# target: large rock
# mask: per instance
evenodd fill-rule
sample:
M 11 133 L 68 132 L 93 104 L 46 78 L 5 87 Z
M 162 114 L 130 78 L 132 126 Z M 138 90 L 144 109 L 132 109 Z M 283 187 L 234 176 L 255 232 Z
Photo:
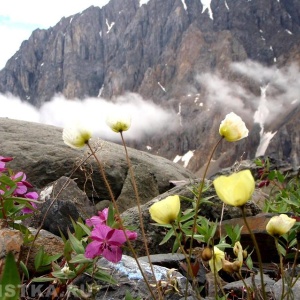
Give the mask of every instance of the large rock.
M 71 220 L 76 221 L 80 218 L 83 220 L 90 218 L 97 213 L 95 207 L 84 192 L 79 189 L 75 181 L 67 177 L 62 177 L 50 184 L 41 190 L 40 195 L 41 203 L 37 204 L 37 210 L 31 218 L 25 220 L 25 223 L 28 223 L 36 228 L 40 226 L 44 229 L 59 236 L 61 231 L 66 237 L 68 234 L 68 230 L 73 231 Z
M 70 176 L 75 179 L 78 186 L 95 202 L 107 199 L 110 200 L 109 194 L 101 176 L 95 159 L 91 158 L 81 164 L 87 153 L 83 150 L 74 150 L 64 144 L 62 138 L 62 128 L 33 123 L 0 118 L 0 136 L 1 142 L 1 155 L 15 157 L 7 165 L 15 171 L 24 171 L 35 188 L 40 189 L 63 176 Z M 131 160 L 133 170 L 137 172 L 136 181 L 141 202 L 144 203 L 165 192 L 171 188 L 170 181 L 194 178 L 192 173 L 180 166 L 164 158 L 129 148 L 128 152 Z M 123 209 L 135 206 L 135 196 L 132 192 L 130 177 L 123 147 L 119 145 L 101 140 L 94 140 L 98 147 L 97 155 L 103 166 L 109 183 L 116 199 L 120 198 L 120 203 Z
M 15 55 L 9 59 L 4 69 L 0 71 L 0 92 L 12 94 L 38 107 L 49 101 L 55 94 L 61 94 L 70 99 L 82 99 L 86 97 L 103 97 L 107 100 L 129 91 L 141 94 L 143 98 L 152 100 L 161 106 L 178 112 L 182 126 L 177 132 L 168 134 L 164 132 L 135 142 L 137 149 L 145 149 L 147 145 L 151 145 L 153 153 L 172 159 L 189 151 L 194 151 L 194 157 L 189 161 L 188 168 L 195 173 L 200 170 L 207 160 L 211 149 L 218 139 L 218 127 L 225 114 L 240 108 L 251 132 L 248 140 L 229 147 L 225 142 L 218 150 L 214 159 L 221 158 L 220 167 L 227 167 L 233 164 L 236 160 L 254 157 L 259 143 L 260 124 L 253 124 L 253 117 L 260 95 L 260 87 L 269 81 L 267 75 L 259 76 L 270 70 L 258 71 L 251 77 L 233 71 L 230 64 L 248 59 L 279 69 L 293 62 L 300 63 L 299 54 L 300 25 L 299 18 L 300 2 L 296 0 L 283 1 L 265 0 L 254 1 L 212 0 L 210 6 L 211 12 L 198 0 L 151 0 L 145 5 L 141 5 L 139 0 L 112 0 L 102 8 L 91 7 L 75 15 L 63 18 L 47 30 L 36 29 L 28 40 L 24 41 Z M 280 95 L 284 109 L 279 109 L 274 121 L 264 124 L 265 131 L 277 132 L 268 149 L 268 154 L 275 154 L 278 158 L 291 159 L 295 164 L 299 164 L 299 112 L 287 103 L 296 100 L 300 90 L 295 83 L 294 92 L 286 92 L 286 100 L 282 96 L 283 92 L 289 84 L 279 85 L 280 79 L 270 90 L 269 100 L 271 104 L 271 110 L 281 105 L 274 101 L 274 94 Z M 198 81 L 199 77 L 207 73 L 220 74 L 221 81 L 212 79 L 214 90 L 210 94 L 208 84 Z M 291 81 L 300 76 L 292 75 Z M 232 82 L 235 88 L 230 89 Z M 238 93 L 244 88 L 244 93 Z
M 103 258 L 98 261 L 97 265 L 107 271 L 119 284 L 115 286 L 111 284 L 109 288 L 99 281 L 99 288 L 95 296 L 95 300 L 110 299 L 125 299 L 126 292 L 129 292 L 133 299 L 153 299 L 150 294 L 141 272 L 136 262 L 133 258 L 123 254 L 121 262 L 116 263 L 112 263 Z M 168 292 L 164 293 L 164 299 L 181 300 L 185 299 L 186 279 L 183 275 L 174 269 L 170 269 L 157 265 L 153 265 L 154 273 L 157 281 L 160 281 L 163 290 L 168 290 Z M 152 286 L 155 299 L 158 299 L 158 295 L 155 286 L 155 282 L 149 263 L 143 261 L 139 261 L 144 274 L 151 286 Z M 86 286 L 86 281 L 89 285 L 94 282 L 90 277 L 82 276 L 75 280 L 75 282 L 78 286 Z M 197 300 L 195 292 L 189 283 L 188 286 L 187 295 L 189 300 Z

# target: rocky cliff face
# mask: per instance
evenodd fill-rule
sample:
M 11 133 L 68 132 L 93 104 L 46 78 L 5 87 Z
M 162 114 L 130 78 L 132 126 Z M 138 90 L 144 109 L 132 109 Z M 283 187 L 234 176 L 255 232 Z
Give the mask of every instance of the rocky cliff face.
M 59 92 L 69 99 L 91 96 L 110 99 L 127 91 L 136 92 L 164 107 L 178 110 L 178 131 L 171 134 L 148 137 L 131 145 L 144 150 L 146 145 L 151 145 L 153 153 L 172 159 L 177 155 L 183 155 L 189 151 L 194 151 L 188 167 L 192 171 L 199 172 L 206 160 L 212 147 L 218 138 L 218 127 L 225 114 L 231 111 L 237 111 L 246 121 L 248 127 L 251 131 L 250 138 L 234 145 L 222 144 L 215 158 L 220 166 L 228 166 L 241 157 L 248 158 L 254 157 L 259 143 L 261 129 L 253 118 L 261 92 L 260 87 L 269 84 L 270 76 L 259 76 L 237 73 L 232 69 L 232 63 L 243 62 L 248 59 L 261 63 L 264 67 L 273 66 L 271 72 L 294 63 L 300 63 L 300 2 L 296 0 L 212 0 L 210 7 L 203 6 L 200 0 L 151 0 L 146 4 L 140 6 L 139 0 L 111 0 L 104 8 L 91 7 L 81 13 L 62 19 L 55 26 L 48 29 L 34 31 L 28 41 L 24 41 L 19 50 L 7 63 L 4 69 L 0 71 L 0 92 L 14 94 L 38 107 Z M 266 151 L 280 158 L 291 159 L 295 164 L 299 164 L 299 113 L 296 105 L 287 104 L 273 121 L 264 124 L 264 129 L 274 132 L 278 131 Z M 275 93 L 279 93 L 283 89 L 275 82 L 274 87 L 267 90 L 267 97 L 271 103 Z M 227 94 L 229 101 L 222 103 L 222 97 L 226 92 L 228 82 L 237 84 Z M 213 80 L 224 85 L 219 89 L 211 90 Z M 298 99 L 293 98 L 297 91 L 295 86 L 296 91 L 290 97 L 290 102 Z M 218 77 L 205 77 L 206 72 Z M 239 93 L 239 89 L 243 89 L 244 93 Z

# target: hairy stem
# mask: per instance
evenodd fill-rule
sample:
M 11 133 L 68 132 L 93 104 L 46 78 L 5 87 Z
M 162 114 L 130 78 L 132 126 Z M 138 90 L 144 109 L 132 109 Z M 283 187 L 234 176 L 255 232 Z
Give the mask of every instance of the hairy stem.
M 262 261 L 259 247 L 258 246 L 255 236 L 252 231 L 248 223 L 247 218 L 245 212 L 245 207 L 244 205 L 240 207 L 241 209 L 243 219 L 246 226 L 253 242 L 254 244 L 259 265 L 260 276 L 261 280 L 261 286 L 264 300 L 267 300 L 266 291 L 265 292 L 264 276 L 263 272 Z
M 134 191 L 137 203 L 138 212 L 140 225 L 141 230 L 147 258 L 155 281 L 156 286 L 157 286 L 157 282 L 154 271 L 150 256 L 147 240 L 145 232 L 143 218 L 141 208 L 141 203 L 135 178 L 131 162 L 129 157 L 127 148 L 123 134 L 122 130 L 120 133 L 123 146 L 125 150 L 125 154 L 131 179 L 132 186 Z M 160 299 L 162 297 L 160 293 L 160 289 L 157 289 L 160 295 Z
M 89 142 L 87 144 L 98 165 L 101 174 L 107 189 L 108 189 L 109 194 L 115 210 L 117 214 L 120 226 L 124 234 L 129 248 L 136 262 L 145 282 L 150 293 L 153 298 L 155 300 L 155 296 L 147 278 L 143 270 L 139 261 L 136 253 L 133 247 L 131 242 L 128 237 L 126 233 L 126 230 L 123 224 L 122 218 L 121 218 L 118 206 L 111 188 L 106 176 L 103 166 Z M 155 275 L 153 271 L 153 274 L 156 282 L 156 280 Z

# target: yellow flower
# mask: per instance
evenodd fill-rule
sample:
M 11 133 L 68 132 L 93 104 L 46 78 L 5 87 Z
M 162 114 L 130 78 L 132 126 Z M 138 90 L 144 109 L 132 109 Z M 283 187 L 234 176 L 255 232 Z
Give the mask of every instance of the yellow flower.
M 153 204 L 149 209 L 150 214 L 152 219 L 158 223 L 161 224 L 169 224 L 176 220 L 178 215 L 180 211 L 180 200 L 178 195 L 173 195 L 175 196 L 170 196 L 160 201 Z
M 242 246 L 239 241 L 237 242 L 236 242 L 233 248 L 233 251 L 235 255 L 238 259 L 238 261 L 240 264 L 241 266 L 243 262 L 243 250 Z
M 225 258 L 225 253 L 218 248 L 219 247 L 214 246 L 213 255 L 213 256 L 209 261 L 209 265 L 212 272 L 213 273 L 217 272 L 223 268 L 223 261 Z
M 255 182 L 250 170 L 244 170 L 233 174 L 229 176 L 221 176 L 215 179 L 213 182 L 216 192 L 219 198 L 225 203 L 230 205 L 239 207 L 244 205 L 251 197 L 254 191 L 255 187 Z
M 131 120 L 130 116 L 119 113 L 115 113 L 114 115 L 110 115 L 106 120 L 107 125 L 115 132 L 121 132 L 126 131 L 130 128 L 131 124 Z
M 82 127 L 78 124 L 72 126 L 70 125 L 67 127 L 63 129 L 63 133 L 62 136 L 64 143 L 72 148 L 77 149 L 84 147 L 92 136 L 92 133 L 87 129 L 83 127 Z
M 232 112 L 228 114 L 227 114 L 224 120 L 221 122 L 219 130 L 220 135 L 224 137 L 227 141 L 232 142 L 234 142 L 244 138 L 248 136 L 248 132 L 249 132 L 245 124 L 239 116 Z
M 289 217 L 285 214 L 280 214 L 279 216 L 275 216 L 270 219 L 266 227 L 266 230 L 270 235 L 275 236 L 280 236 L 288 232 L 294 225 L 296 221 L 297 220 Z

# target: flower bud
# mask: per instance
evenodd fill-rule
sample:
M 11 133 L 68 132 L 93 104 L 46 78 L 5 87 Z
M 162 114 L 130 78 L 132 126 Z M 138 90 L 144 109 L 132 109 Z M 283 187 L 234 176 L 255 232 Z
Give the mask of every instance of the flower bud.
M 240 272 L 239 271 L 241 267 L 241 263 L 238 261 L 230 262 L 224 259 L 223 261 L 222 259 L 222 269 L 228 273 L 231 274 L 236 272 Z
M 201 255 L 202 260 L 204 261 L 208 261 L 212 258 L 213 252 L 212 254 L 212 249 L 209 247 L 205 247 L 202 252 Z

